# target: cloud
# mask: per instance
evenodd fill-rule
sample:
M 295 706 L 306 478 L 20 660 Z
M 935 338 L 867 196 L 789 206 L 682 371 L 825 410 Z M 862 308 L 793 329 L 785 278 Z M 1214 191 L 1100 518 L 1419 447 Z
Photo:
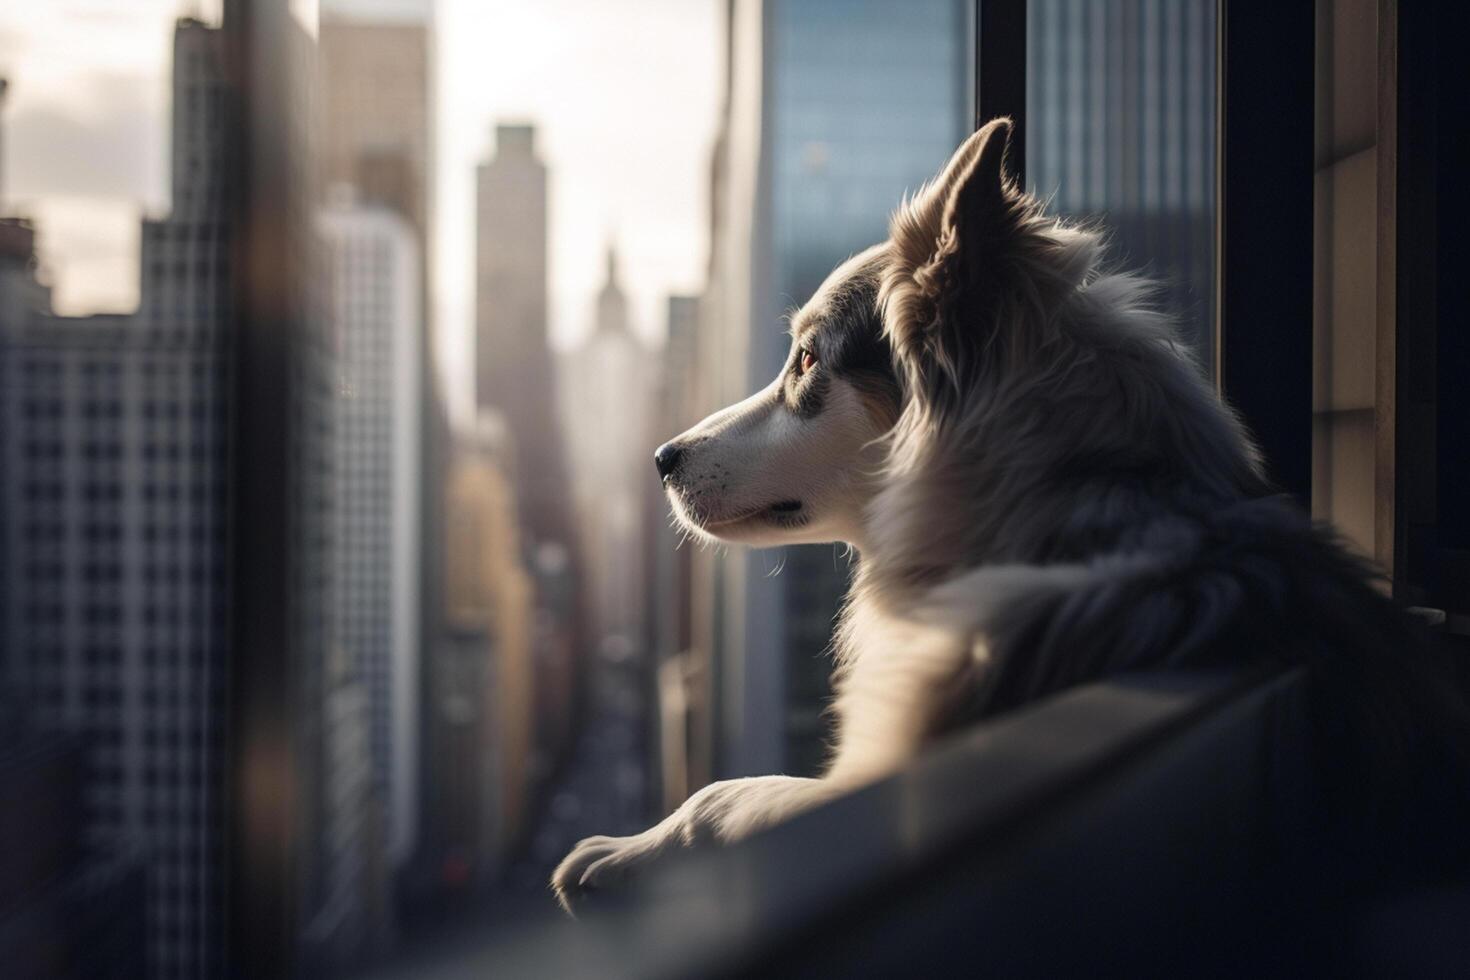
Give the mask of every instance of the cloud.
M 79 83 L 77 92 L 64 98 L 31 98 L 16 108 L 7 124 L 6 160 L 7 197 L 21 202 L 52 195 L 111 196 L 144 203 L 152 209 L 166 204 L 167 124 L 151 80 L 128 76 L 92 76 Z
M 66 315 L 81 315 L 99 312 L 127 312 L 136 308 L 138 301 L 138 256 L 140 216 L 136 205 L 114 199 L 77 196 L 50 196 L 28 209 L 38 226 L 38 249 L 43 268 L 54 287 L 53 301 L 57 312 Z
M 221 0 L 45 0 L 0 4 L 0 70 L 11 82 L 5 115 L 5 207 L 36 218 L 42 260 L 55 283 L 57 308 L 63 313 L 127 310 L 137 303 L 137 257 L 140 205 L 149 212 L 162 212 L 168 206 L 169 86 L 174 18 L 191 12 L 217 23 Z

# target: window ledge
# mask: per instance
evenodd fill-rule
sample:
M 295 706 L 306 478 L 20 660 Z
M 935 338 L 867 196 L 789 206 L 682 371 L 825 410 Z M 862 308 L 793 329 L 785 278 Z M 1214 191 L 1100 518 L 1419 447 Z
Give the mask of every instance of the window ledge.
M 1262 850 L 1305 813 L 1304 741 L 1301 670 L 1136 675 L 1086 686 L 953 738 L 903 772 L 738 845 L 674 857 L 624 893 L 608 897 L 577 921 L 552 921 L 412 969 L 415 976 L 680 977 L 825 969 L 861 973 L 951 964 L 971 950 L 989 968 L 1037 974 L 1100 963 L 1155 962 L 1169 935 L 1147 928 L 1150 917 L 1178 925 L 1235 910 L 1261 878 Z

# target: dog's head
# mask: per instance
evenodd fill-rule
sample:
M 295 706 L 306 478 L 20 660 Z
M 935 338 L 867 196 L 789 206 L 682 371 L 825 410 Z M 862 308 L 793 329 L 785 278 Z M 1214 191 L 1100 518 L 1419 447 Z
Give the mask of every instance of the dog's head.
M 887 247 L 879 245 L 841 264 L 791 320 L 791 347 L 781 372 L 766 388 L 742 402 L 716 413 L 658 449 L 656 463 L 676 515 L 693 533 L 726 541 L 765 545 L 856 540 L 883 452 L 874 444 L 896 420 L 900 399 L 889 347 L 882 329 L 877 300 Z
M 723 540 L 760 545 L 839 541 L 861 544 L 866 508 L 878 490 L 888 448 L 883 440 L 912 403 L 924 406 L 954 391 L 967 367 L 979 357 L 984 330 L 956 331 L 942 306 L 952 295 L 1000 294 L 999 280 L 1020 271 L 1015 258 L 1027 246 L 1017 235 L 1032 215 L 1035 203 L 1011 186 L 1001 166 L 1011 126 L 1008 120 L 996 120 L 969 138 L 939 175 L 894 214 L 890 239 L 841 264 L 793 319 L 791 349 L 780 375 L 760 393 L 713 415 L 658 449 L 655 460 L 677 517 L 694 533 Z M 1040 281 L 1041 271 L 1030 269 L 1028 282 Z

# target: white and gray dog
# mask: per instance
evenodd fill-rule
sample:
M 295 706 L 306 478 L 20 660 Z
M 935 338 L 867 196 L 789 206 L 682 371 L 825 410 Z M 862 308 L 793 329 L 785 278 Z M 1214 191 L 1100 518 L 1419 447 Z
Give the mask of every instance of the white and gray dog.
M 1100 233 L 1050 218 L 1008 179 L 1003 164 L 1011 123 L 1001 118 L 972 135 L 937 177 L 895 212 L 888 240 L 842 263 L 793 319 L 791 352 L 780 375 L 759 393 L 704 420 L 660 449 L 656 459 L 676 516 L 701 539 L 760 545 L 845 541 L 860 557 L 834 641 L 836 742 L 827 772 L 814 780 L 776 775 L 713 783 L 644 834 L 582 840 L 556 870 L 552 885 L 566 908 L 669 850 L 704 841 L 731 842 L 893 771 L 945 732 L 1078 683 L 1125 670 L 1265 659 L 1334 662 L 1349 728 L 1413 714 L 1410 675 L 1390 654 L 1404 646 L 1404 617 L 1374 588 L 1372 573 L 1268 486 L 1255 447 L 1149 300 L 1146 281 L 1102 269 Z M 1402 739 L 1390 722 L 1373 730 L 1378 746 Z

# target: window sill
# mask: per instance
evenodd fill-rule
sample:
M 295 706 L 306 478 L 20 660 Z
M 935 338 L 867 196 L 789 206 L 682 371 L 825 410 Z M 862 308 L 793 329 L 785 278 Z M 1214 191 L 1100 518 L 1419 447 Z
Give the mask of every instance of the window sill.
M 551 922 L 429 964 L 415 963 L 414 976 L 686 977 L 738 973 L 910 973 L 967 961 L 1004 976 L 1159 963 L 1161 955 L 1193 956 L 1227 923 L 1257 914 L 1266 880 L 1284 871 L 1270 843 L 1301 827 L 1307 808 L 1304 744 L 1301 670 L 1140 675 L 1087 686 L 954 738 L 905 771 L 735 847 L 673 858 L 636 885 L 590 909 L 580 921 Z

